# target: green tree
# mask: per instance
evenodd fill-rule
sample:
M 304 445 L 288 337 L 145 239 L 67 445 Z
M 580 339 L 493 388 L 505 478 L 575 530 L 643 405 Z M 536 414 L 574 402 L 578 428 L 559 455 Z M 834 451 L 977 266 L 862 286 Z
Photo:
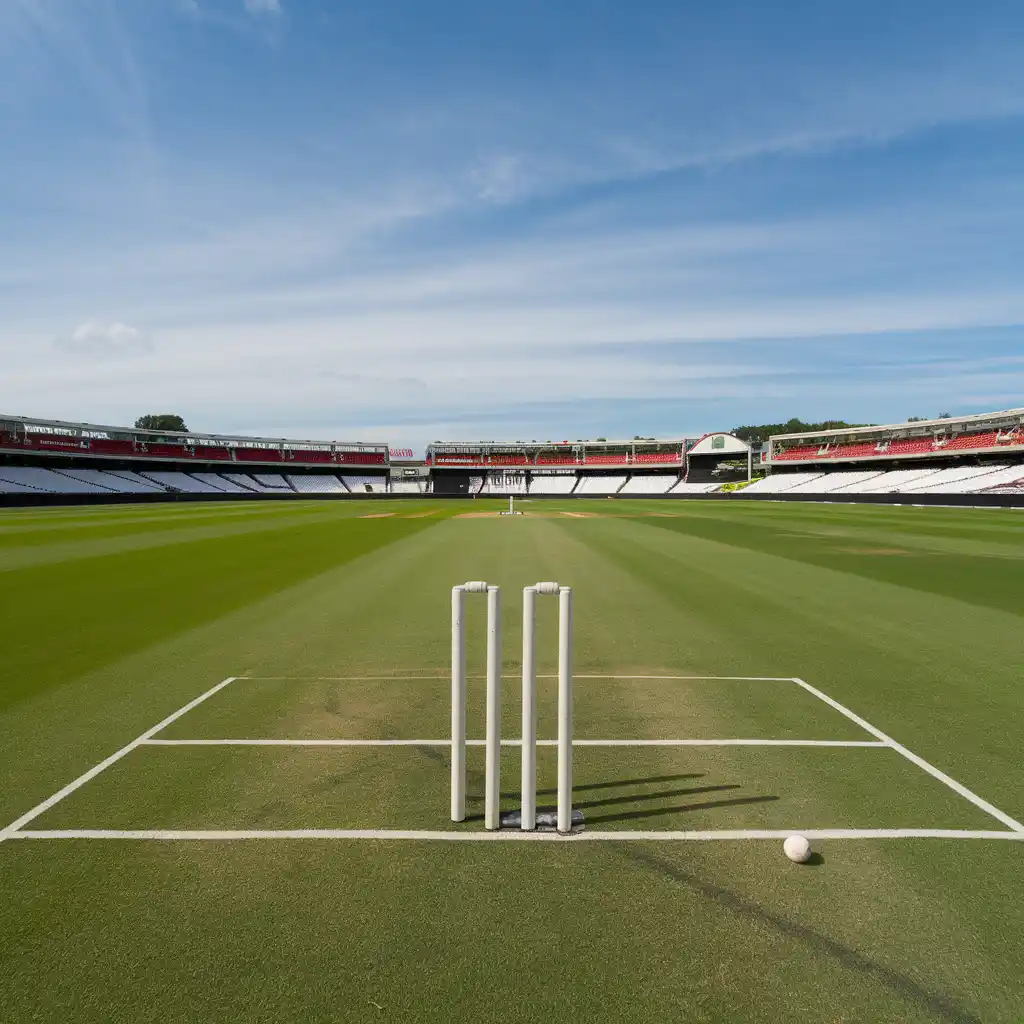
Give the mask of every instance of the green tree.
M 136 420 L 134 425 L 136 429 L 144 430 L 163 431 L 188 433 L 188 428 L 181 416 L 174 414 L 151 414 L 141 416 Z
M 797 418 L 792 418 L 786 422 L 782 423 L 742 426 L 734 428 L 731 433 L 743 441 L 749 443 L 755 443 L 766 442 L 771 435 L 798 433 L 843 429 L 864 426 L 870 426 L 870 424 L 853 424 L 840 420 L 816 422 L 805 422 Z

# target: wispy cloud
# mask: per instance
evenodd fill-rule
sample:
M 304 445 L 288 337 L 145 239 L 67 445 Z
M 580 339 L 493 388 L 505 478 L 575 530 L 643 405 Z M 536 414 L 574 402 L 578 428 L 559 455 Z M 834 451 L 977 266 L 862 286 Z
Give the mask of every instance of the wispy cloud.
M 79 325 L 67 336 L 56 339 L 55 346 L 62 351 L 82 356 L 99 357 L 120 357 L 150 352 L 153 348 L 152 338 L 137 328 L 119 321 L 105 322 L 90 320 Z
M 258 15 L 272 14 L 276 15 L 282 13 L 282 8 L 280 0 L 244 0 L 245 9 L 250 13 Z

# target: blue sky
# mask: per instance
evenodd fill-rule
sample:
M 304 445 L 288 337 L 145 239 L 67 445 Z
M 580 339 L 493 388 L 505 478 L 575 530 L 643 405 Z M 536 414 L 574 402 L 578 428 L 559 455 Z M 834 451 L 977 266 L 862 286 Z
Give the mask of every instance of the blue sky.
M 195 429 L 317 437 L 383 439 L 420 448 L 430 439 L 670 435 L 799 416 L 881 422 L 1024 405 L 1024 4 L 974 2 L 667 2 L 395 0 L 0 0 L 0 412 L 122 423 L 150 411 L 179 411 Z

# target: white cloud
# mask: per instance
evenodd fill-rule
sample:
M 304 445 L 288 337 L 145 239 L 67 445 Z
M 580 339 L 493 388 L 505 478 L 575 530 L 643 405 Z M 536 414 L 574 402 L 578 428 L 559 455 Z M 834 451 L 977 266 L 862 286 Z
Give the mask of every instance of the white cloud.
M 244 4 L 247 11 L 252 14 L 278 14 L 282 12 L 280 0 L 244 0 Z
M 58 348 L 75 354 L 106 357 L 130 355 L 152 351 L 152 340 L 137 328 L 118 321 L 106 323 L 90 319 L 76 327 L 69 336 L 57 339 L 55 343 Z

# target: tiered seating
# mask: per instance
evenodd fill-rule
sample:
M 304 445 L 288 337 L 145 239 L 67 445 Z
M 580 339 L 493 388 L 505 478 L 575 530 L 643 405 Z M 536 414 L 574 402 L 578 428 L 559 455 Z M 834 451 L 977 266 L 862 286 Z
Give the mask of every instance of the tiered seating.
M 675 475 L 655 474 L 633 474 L 629 481 L 624 485 L 618 493 L 623 495 L 630 494 L 639 494 L 646 495 L 667 493 L 679 480 Z
M 711 493 L 717 490 L 722 484 L 716 482 L 694 483 L 688 483 L 684 481 L 679 481 L 668 493 L 673 496 L 682 496 Z
M 133 493 L 153 493 L 166 492 L 166 488 L 162 485 L 145 478 L 138 473 L 126 470 L 112 470 L 103 472 L 109 477 L 127 482 L 133 489 Z
M 959 466 L 938 471 L 924 479 L 899 488 L 901 493 L 972 493 L 979 485 L 977 481 L 1008 467 L 1002 466 Z
M 578 459 L 575 455 L 539 455 L 536 461 L 536 465 L 541 466 L 574 466 L 580 463 Z
M 0 473 L 7 482 L 30 490 L 52 493 L 75 494 L 107 494 L 114 493 L 114 487 L 105 487 L 44 468 L 12 466 L 1 468 Z
M 868 442 L 844 445 L 830 445 L 823 457 L 832 459 L 865 457 L 878 454 L 878 446 L 876 442 Z
M 840 490 L 845 487 L 865 482 L 881 475 L 881 471 L 876 469 L 864 471 L 843 471 L 831 472 L 789 489 L 787 493 L 830 493 Z
M 169 490 L 186 493 L 193 493 L 216 494 L 223 493 L 219 488 L 208 483 L 199 480 L 184 472 L 168 471 L 146 471 L 143 475 L 147 478 L 161 484 Z
M 627 479 L 626 475 L 606 476 L 595 476 L 581 475 L 578 485 L 573 493 L 577 495 L 582 494 L 605 496 L 615 494 L 625 483 Z
M 242 491 L 258 493 L 263 493 L 263 488 L 256 484 L 254 480 L 247 475 L 239 473 L 225 473 L 220 475 L 223 479 L 237 487 Z
M 594 455 L 588 454 L 586 457 L 586 465 L 621 465 L 629 463 L 629 457 L 628 453 L 622 453 L 618 454 L 610 454 Z
M 335 475 L 326 473 L 319 473 L 306 475 L 289 475 L 287 479 L 294 491 L 298 493 L 317 494 L 323 493 L 340 494 L 347 493 L 345 486 Z
M 571 493 L 576 485 L 578 476 L 574 473 L 564 474 L 534 474 L 529 487 L 529 493 L 536 495 L 558 495 Z
M 489 473 L 484 482 L 480 494 L 497 496 L 522 495 L 527 494 L 527 475 L 523 472 L 507 472 Z
M 469 495 L 477 495 L 481 490 L 484 483 L 484 478 L 481 476 L 470 477 L 468 491 Z
M 1017 488 L 1024 488 L 1024 464 L 1018 464 L 992 473 L 992 474 L 976 478 L 971 482 L 974 486 L 969 493 L 1018 493 Z
M 59 473 L 72 479 L 80 480 L 85 483 L 95 485 L 109 491 L 124 493 L 156 492 L 163 489 L 154 484 L 145 485 L 132 481 L 125 480 L 120 477 L 105 471 L 86 469 L 82 470 L 62 469 Z
M 383 476 L 346 475 L 341 478 L 344 484 L 352 493 L 387 493 L 387 478 Z
M 679 452 L 656 453 L 644 452 L 637 452 L 632 459 L 633 463 L 638 465 L 645 464 L 679 465 L 683 458 Z
M 523 454 L 493 454 L 488 457 L 487 461 L 488 465 L 501 466 L 526 466 L 531 464 L 531 461 L 527 455 Z
M 891 457 L 900 455 L 929 453 L 935 451 L 934 442 L 930 439 L 916 439 L 914 440 L 895 440 L 888 443 L 879 445 L 879 453 Z
M 211 487 L 226 493 L 251 493 L 248 489 L 240 486 L 226 479 L 219 474 L 206 472 L 194 472 L 189 474 L 202 483 L 206 484 Z
M 936 447 L 944 451 L 963 450 L 972 450 L 995 447 L 999 436 L 999 431 L 991 431 L 985 433 L 962 435 L 950 439 L 944 442 L 937 442 Z
M 0 466 L 0 493 L 43 493 L 42 489 L 34 487 L 5 478 L 2 474 L 6 471 L 7 467 Z
M 876 474 L 864 481 L 847 486 L 842 489 L 842 493 L 846 494 L 861 493 L 893 493 L 898 491 L 908 484 L 918 481 L 922 481 L 935 474 L 937 470 L 933 468 L 915 468 L 917 469 L 890 471 Z
M 751 484 L 744 489 L 744 494 L 754 493 L 759 494 L 782 493 L 822 477 L 824 474 L 816 472 L 807 472 L 803 473 L 795 473 L 773 474 Z
M 279 474 L 257 473 L 249 474 L 257 484 L 267 489 L 268 492 L 292 492 L 292 488 L 284 476 Z
M 809 445 L 790 448 L 778 453 L 773 456 L 773 461 L 795 461 L 806 460 L 818 457 L 821 450 L 821 446 L 815 445 Z

